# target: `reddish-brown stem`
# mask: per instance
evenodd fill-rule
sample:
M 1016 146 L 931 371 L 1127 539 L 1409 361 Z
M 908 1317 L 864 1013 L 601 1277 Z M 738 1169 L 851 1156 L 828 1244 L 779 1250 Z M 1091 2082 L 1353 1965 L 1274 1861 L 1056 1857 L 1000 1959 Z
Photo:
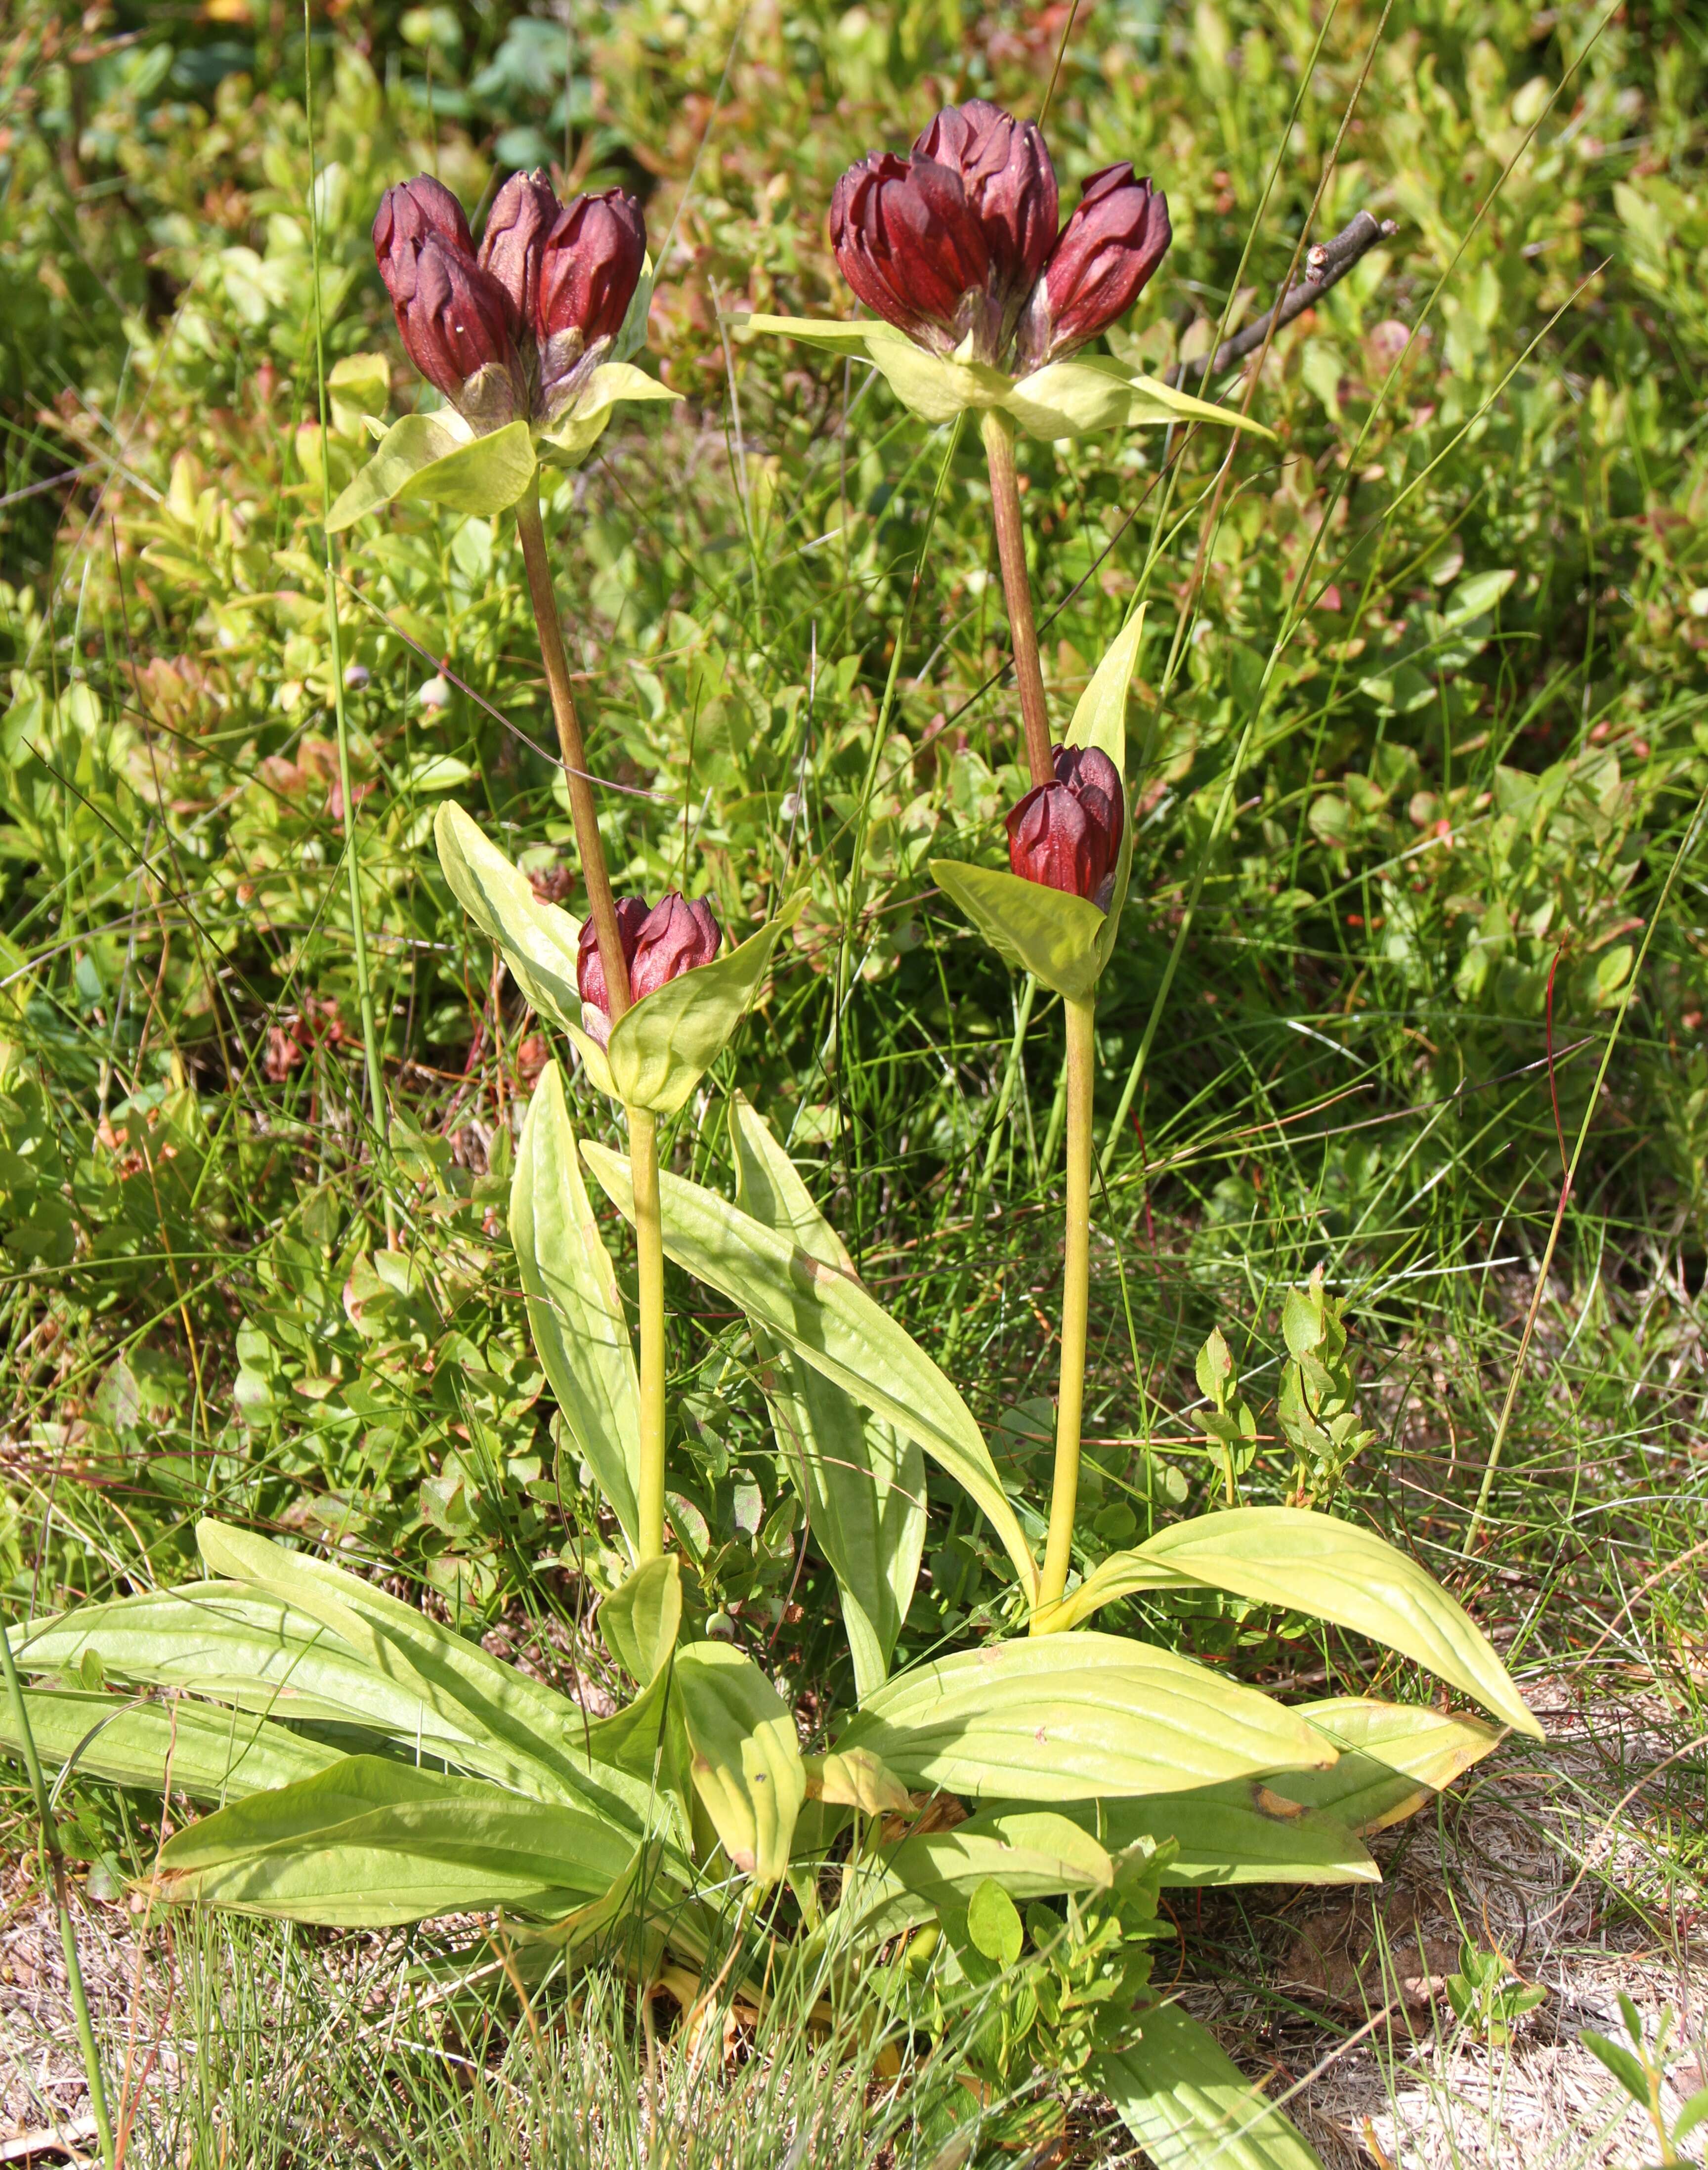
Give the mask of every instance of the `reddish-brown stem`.
M 1011 643 L 1030 771 L 1034 786 L 1049 783 L 1053 777 L 1050 733 L 1025 546 L 1012 421 L 996 409 L 986 409 L 982 421 L 992 489 L 993 515 L 1011 635 Z
M 593 922 L 608 992 L 609 1015 L 613 1024 L 631 1004 L 629 971 L 622 948 L 613 895 L 605 862 L 582 735 L 574 699 L 540 510 L 537 485 L 532 484 L 517 508 L 517 525 L 563 763 L 591 919 Z

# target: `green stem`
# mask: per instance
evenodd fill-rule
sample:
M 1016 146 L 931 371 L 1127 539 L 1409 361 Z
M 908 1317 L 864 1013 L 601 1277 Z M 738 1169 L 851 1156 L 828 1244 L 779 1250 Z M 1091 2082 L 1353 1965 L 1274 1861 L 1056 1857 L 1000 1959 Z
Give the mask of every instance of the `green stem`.
M 1089 1298 L 1089 1254 L 1095 1068 L 1095 998 L 1066 1002 L 1067 1166 L 1064 1266 L 1061 1317 L 1061 1355 L 1055 1456 L 1049 1524 L 1038 1601 L 1032 1624 L 1033 1633 L 1052 1633 L 1051 1616 L 1061 1602 L 1069 1568 L 1079 1488 Z
M 1034 787 L 1052 782 L 1053 771 L 1049 726 L 1025 553 L 1015 451 L 1015 424 L 998 409 L 985 409 L 982 424 L 992 491 L 993 516 L 1010 628 L 1011 643 L 1030 771 Z
M 666 1478 L 666 1404 L 664 1255 L 656 1124 L 651 1114 L 631 1107 L 628 1114 L 639 1267 L 640 1371 L 639 1565 L 662 1556 Z
M 0 1627 L 0 1659 L 16 1722 L 37 1814 L 44 1863 L 52 1886 L 67 1973 L 67 1991 L 73 2010 L 103 2162 L 111 2170 L 114 2161 L 114 2143 L 100 2064 L 82 1975 L 76 1935 L 70 1909 L 65 1863 L 48 1791 L 8 1631 Z

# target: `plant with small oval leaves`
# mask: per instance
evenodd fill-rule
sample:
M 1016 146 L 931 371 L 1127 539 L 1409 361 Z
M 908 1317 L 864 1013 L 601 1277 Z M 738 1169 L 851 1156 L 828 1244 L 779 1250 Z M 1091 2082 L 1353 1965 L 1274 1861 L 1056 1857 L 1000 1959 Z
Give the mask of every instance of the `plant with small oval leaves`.
M 1662 2092 L 1671 2063 L 1668 2055 L 1674 2017 L 1670 2008 L 1662 2010 L 1652 2044 L 1633 2000 L 1621 1989 L 1616 1996 L 1628 2042 L 1621 2043 L 1593 2028 L 1582 2029 L 1578 2039 L 1617 2082 L 1651 2125 L 1657 2140 L 1658 2170 L 1668 2170 L 1686 2160 L 1678 2151 L 1684 2141 L 1708 2122 L 1708 2087 L 1698 2090 L 1685 2101 L 1670 2124 L 1665 2111 Z

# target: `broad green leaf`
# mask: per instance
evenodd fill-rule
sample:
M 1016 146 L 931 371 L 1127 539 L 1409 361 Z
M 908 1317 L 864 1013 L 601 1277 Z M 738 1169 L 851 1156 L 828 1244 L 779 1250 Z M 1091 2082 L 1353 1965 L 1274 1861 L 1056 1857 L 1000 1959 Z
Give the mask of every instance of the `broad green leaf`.
M 976 1888 L 967 1905 L 967 1930 L 972 1944 L 983 1956 L 1005 1969 L 1017 1963 L 1024 1943 L 1024 1930 L 1017 1907 L 996 1878 L 987 1878 Z
M 759 988 L 778 938 L 799 918 L 809 893 L 802 889 L 765 926 L 735 949 L 708 964 L 684 972 L 633 1005 L 613 1026 L 605 1055 L 611 1079 L 624 1102 L 664 1116 L 676 1113 L 684 1105 L 704 1073 L 727 1043 Z
M 959 1911 L 985 1880 L 994 1879 L 1015 1901 L 1107 1890 L 1114 1880 L 1114 1865 L 1106 1849 L 1076 1822 L 1056 1812 L 1010 1809 L 979 1813 L 951 1830 L 908 1836 L 883 1852 L 846 1869 L 841 1902 L 825 1923 L 822 1943 L 831 1945 L 882 1941 L 931 1917 L 941 1908 Z
M 544 1068 L 529 1105 L 517 1153 L 511 1189 L 509 1223 L 533 1344 L 569 1430 L 634 1553 L 639 1542 L 639 1386 L 632 1345 L 613 1269 L 590 1205 L 556 1062 Z
M 246 1712 L 208 1709 L 181 1698 L 174 1704 L 126 1702 L 111 1694 L 25 1691 L 27 1713 L 38 1751 L 48 1771 L 70 1765 L 78 1773 L 151 1790 L 164 1788 L 169 1774 L 172 1790 L 203 1801 L 222 1801 L 287 1785 L 342 1759 L 344 1752 Z M 14 1757 L 22 1754 L 22 1742 L 10 1698 L 0 1698 L 0 1748 Z
M 1144 2014 L 1138 2038 L 1129 2048 L 1098 2056 L 1090 2069 L 1090 2081 L 1105 2093 L 1158 2170 L 1322 2170 L 1319 2158 L 1282 2113 L 1267 2103 L 1202 2026 L 1175 2006 L 1159 2005 Z
M 1423 1569 L 1375 1534 L 1352 1523 L 1307 1510 L 1271 1507 L 1228 1510 L 1174 1525 L 1133 1551 L 1107 1558 L 1066 1601 L 1062 1625 L 1071 1627 L 1114 1597 L 1186 1579 L 1259 1602 L 1314 1614 L 1368 1637 L 1420 1663 L 1479 1700 L 1515 1729 L 1538 1739 L 1545 1737 L 1491 1645 L 1463 1609 Z
M 914 1668 L 878 1690 L 838 1739 L 838 1747 L 872 1749 L 910 1788 L 937 1788 L 972 1798 L 1055 1802 L 1175 1792 L 1256 1773 L 1327 1766 L 1336 1751 L 1298 1716 L 1256 1692 L 1169 1651 L 1090 1632 L 996 1644 Z
M 480 1740 L 495 1772 L 519 1790 L 589 1802 L 603 1816 L 627 1824 L 634 1836 L 648 1822 L 647 1789 L 588 1757 L 585 1745 L 586 1716 L 567 1698 L 359 1579 L 250 1532 L 205 1520 L 197 1525 L 197 1543 L 207 1564 L 274 1593 L 321 1622 L 383 1676 L 414 1685 L 431 1710 Z
M 779 1450 L 806 1506 L 811 1534 L 837 1576 L 859 1697 L 883 1681 L 915 1586 L 925 1534 L 926 1487 L 922 1450 L 758 1324 L 752 1325 L 761 1378 Z M 828 1266 L 852 1277 L 852 1261 L 763 1117 L 738 1093 L 731 1105 L 740 1205 L 757 1221 Z
M 971 361 L 932 355 L 916 346 L 903 333 L 881 321 L 841 322 L 755 314 L 732 318 L 736 331 L 784 337 L 834 353 L 863 358 L 879 370 L 906 407 L 934 424 L 950 421 L 963 410 L 1001 406 L 1010 393 L 1010 380 L 1000 371 Z
M 902 1328 L 885 1313 L 858 1281 L 704 1188 L 666 1173 L 661 1179 L 666 1250 L 678 1264 L 738 1304 L 755 1323 L 783 1339 L 811 1365 L 918 1445 L 960 1482 L 991 1521 L 1031 1601 L 1036 1595 L 1036 1569 L 978 1426 L 952 1384 Z M 634 1197 L 628 1162 L 608 1149 L 584 1141 L 582 1154 L 617 1207 L 633 1221 Z
M 401 1740 L 421 1741 L 427 1753 L 458 1762 L 481 1740 L 479 1729 L 429 1707 L 415 1682 L 377 1671 L 319 1621 L 276 1595 L 228 1582 L 211 1582 L 88 1606 L 29 1630 L 11 1631 L 20 1668 L 33 1674 L 73 1675 L 87 1655 L 97 1657 L 109 1681 L 172 1688 L 277 1718 L 367 1725 Z
M 1145 608 L 1142 604 L 1103 657 L 1077 705 L 1065 741 L 1071 747 L 1097 747 L 1110 758 L 1122 783 L 1124 816 L 1122 838 L 1109 904 L 1096 935 L 1095 961 L 1100 978 L 1112 954 L 1128 888 L 1134 842 L 1134 826 L 1126 788 L 1126 713 L 1130 688 L 1143 638 Z
M 1274 1791 L 1331 1815 L 1356 1832 L 1367 1835 L 1405 1819 L 1499 1744 L 1498 1731 L 1473 1718 L 1446 1715 L 1427 1706 L 1405 1706 L 1360 1698 L 1340 1698 L 1298 1707 L 1299 1714 L 1326 1735 L 1341 1752 L 1332 1769 L 1319 1773 L 1287 1773 L 1276 1776 Z
M 809 1798 L 817 1798 L 830 1806 L 847 1806 L 869 1815 L 906 1815 L 913 1805 L 908 1791 L 877 1756 L 866 1750 L 855 1750 L 806 1759 Z
M 648 1684 L 662 1671 L 674 1649 L 680 1630 L 683 1606 L 680 1562 L 677 1555 L 670 1553 L 638 1568 L 620 1587 L 601 1602 L 597 1616 L 598 1630 L 609 1651 L 638 1683 Z
M 621 402 L 677 401 L 683 396 L 628 361 L 609 361 L 596 367 L 570 408 L 543 433 L 539 441 L 542 455 L 554 455 L 557 463 L 573 467 L 581 460 L 608 425 L 615 406 Z
M 1253 1883 L 1330 1884 L 1379 1880 L 1379 1869 L 1347 1824 L 1325 1810 L 1305 1808 L 1280 1789 L 1293 1791 L 1311 1777 L 1333 1778 L 1334 1771 L 1321 1774 L 1284 1773 L 1141 1799 L 1086 1804 L 1068 1811 L 1114 1852 L 1141 1839 L 1176 1842 L 1178 1851 L 1160 1873 L 1163 1884 L 1191 1887 Z
M 790 318 L 758 313 L 736 313 L 728 321 L 736 334 L 753 334 L 783 337 L 833 353 L 866 359 L 868 338 L 876 328 L 872 321 Z
M 518 503 L 535 475 L 537 465 L 528 422 L 520 420 L 490 434 L 467 441 L 440 416 L 411 414 L 403 418 L 387 432 L 372 459 L 360 471 L 334 505 L 327 524 L 329 532 L 338 532 L 390 502 L 427 502 L 466 515 L 492 515 Z
M 1111 356 L 1082 356 L 1049 364 L 1017 381 L 1000 404 L 1030 434 L 1046 439 L 1060 439 L 1116 427 L 1187 421 L 1235 428 L 1274 442 L 1273 433 L 1231 409 L 1176 390 L 1160 381 L 1133 372 Z
M 579 1029 L 581 1008 L 577 980 L 580 925 L 568 912 L 538 901 L 529 882 L 458 805 L 447 803 L 435 817 L 434 835 L 442 868 L 455 896 L 483 933 L 499 946 L 522 992 L 535 1008 L 562 1027 Z
M 673 1689 L 688 1736 L 693 1782 L 729 1858 L 736 1868 L 763 1886 L 777 1883 L 787 1871 L 793 1830 L 806 1794 L 806 1777 L 791 1713 L 752 1660 L 723 1643 L 704 1642 L 685 1646 L 677 1656 Z
M 634 1836 L 578 1808 L 527 1799 L 476 1780 L 440 1776 L 404 1763 L 357 1756 L 279 1792 L 253 1795 L 179 1831 L 161 1852 L 158 1888 L 161 1896 L 302 1921 L 351 1927 L 402 1923 L 445 1913 L 507 1906 L 554 1913 L 602 1895 L 633 1860 Z
M 930 861 L 930 874 L 1007 962 L 1035 975 L 1045 986 L 1068 999 L 1083 1000 L 1094 992 L 1099 973 L 1099 952 L 1106 917 L 1092 901 L 994 869 L 945 859 Z

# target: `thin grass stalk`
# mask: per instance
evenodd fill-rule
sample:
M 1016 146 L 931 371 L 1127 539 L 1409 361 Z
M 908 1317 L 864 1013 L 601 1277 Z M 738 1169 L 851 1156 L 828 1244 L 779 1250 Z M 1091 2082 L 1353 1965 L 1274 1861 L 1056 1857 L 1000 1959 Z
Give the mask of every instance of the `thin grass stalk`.
M 1015 435 L 1014 422 L 994 408 L 984 411 L 982 425 L 992 490 L 993 516 L 1010 629 L 1011 644 L 1029 767 L 1033 786 L 1048 784 L 1053 778 L 1050 732 L 1025 551 L 1015 450 Z
M 586 895 L 607 986 L 608 1013 L 613 1026 L 631 1004 L 631 991 L 571 682 L 536 485 L 533 482 L 517 509 L 517 525 L 567 785 Z M 666 1322 L 661 1211 L 656 1125 L 650 1113 L 629 1105 L 624 1108 L 635 1201 L 638 1270 L 640 1410 L 638 1553 L 641 1565 L 661 1556 L 663 1549 L 666 1434 Z
M 304 86 L 310 168 L 308 200 L 312 270 L 314 282 L 314 331 L 319 424 L 323 539 L 324 548 L 324 605 L 335 713 L 336 755 L 345 829 L 345 860 L 358 1004 L 372 1121 L 383 1155 L 388 1146 L 388 1112 L 379 1045 L 364 922 L 356 799 L 352 786 L 340 634 L 336 598 L 335 546 L 329 527 L 331 506 L 330 467 L 327 454 L 329 426 L 314 152 L 313 84 L 308 7 L 304 0 Z M 395 1232 L 393 1208 L 388 1195 L 385 1209 L 388 1241 Z
M 8 1633 L 0 1629 L 0 1660 L 19 1735 L 37 1816 L 43 1863 L 52 1889 L 67 1973 L 67 1993 L 73 2012 L 102 2159 L 108 2170 L 114 2170 L 114 2142 L 99 2054 L 82 1975 L 75 1927 L 71 1915 L 64 1855 L 60 1846 L 56 1824 Z
M 1079 1488 L 1089 1303 L 1089 1248 L 1092 1167 L 1092 1120 L 1095 1067 L 1095 999 L 1065 1002 L 1066 1042 L 1067 1163 L 1064 1260 L 1060 1334 L 1060 1365 L 1052 1500 L 1038 1601 L 1031 1628 L 1034 1635 L 1052 1632 L 1051 1617 L 1061 1603 L 1069 1569 Z

